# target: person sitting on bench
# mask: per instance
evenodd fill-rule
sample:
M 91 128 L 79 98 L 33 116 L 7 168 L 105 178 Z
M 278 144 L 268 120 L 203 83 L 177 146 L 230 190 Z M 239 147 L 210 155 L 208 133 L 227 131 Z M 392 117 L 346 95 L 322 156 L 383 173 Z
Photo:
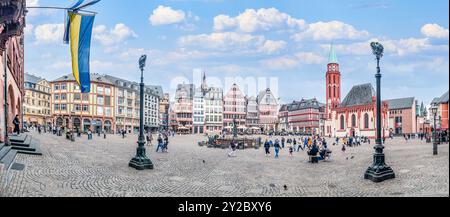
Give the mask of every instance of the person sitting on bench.
M 316 146 L 318 145 L 313 145 L 309 151 L 307 152 L 310 158 L 310 162 L 313 163 L 317 163 L 317 155 L 319 151 L 318 147 Z

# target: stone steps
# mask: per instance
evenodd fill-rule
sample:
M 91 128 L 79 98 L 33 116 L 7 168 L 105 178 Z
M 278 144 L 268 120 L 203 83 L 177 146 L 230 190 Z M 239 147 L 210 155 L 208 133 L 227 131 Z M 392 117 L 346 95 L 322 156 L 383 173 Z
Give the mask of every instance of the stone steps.
M 25 134 L 22 134 L 18 136 L 10 136 L 11 145 L 13 150 L 15 150 L 19 153 L 21 154 L 36 155 L 42 155 L 42 151 L 40 149 L 40 143 L 38 140 L 34 139 L 30 136 Z

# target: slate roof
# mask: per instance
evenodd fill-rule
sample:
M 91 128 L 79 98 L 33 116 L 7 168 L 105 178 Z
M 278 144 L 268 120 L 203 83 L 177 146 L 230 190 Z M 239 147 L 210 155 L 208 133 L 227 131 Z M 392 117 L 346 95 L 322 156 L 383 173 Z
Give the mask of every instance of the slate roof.
M 95 81 L 100 82 L 111 84 L 113 84 L 109 79 L 104 76 L 99 74 L 91 73 L 90 76 L 91 82 Z M 73 74 L 68 74 L 52 81 L 52 82 L 69 81 L 75 81 Z
M 439 99 L 439 103 L 448 103 L 449 101 L 449 91 L 448 91 L 442 95 Z
M 319 109 L 319 108 L 324 106 L 324 104 L 317 101 L 317 99 L 303 99 L 300 101 L 294 101 L 293 103 L 289 104 L 288 109 L 290 111 L 294 111 L 299 110 L 312 108 L 315 109 Z
M 370 83 L 366 83 L 368 84 L 357 85 L 353 87 L 344 99 L 341 104 L 340 107 L 347 107 L 359 105 L 363 105 L 371 103 L 374 96 L 376 96 L 376 92 L 372 85 Z
M 403 98 L 387 100 L 388 105 L 389 107 L 389 109 L 405 109 L 412 108 L 415 101 L 415 98 L 413 97 L 409 97 L 407 98 Z
M 131 81 L 113 76 L 109 75 L 103 75 L 108 79 L 117 87 L 118 87 L 132 91 L 139 91 L 140 85 L 140 83 Z M 146 85 L 145 87 L 145 91 L 151 91 L 161 99 L 165 98 L 164 97 L 164 94 L 161 86 L 153 85 Z M 136 89 L 131 88 L 133 85 Z M 126 83 L 127 84 L 126 86 L 122 85 Z
M 29 83 L 36 84 L 41 81 L 45 79 L 26 73 L 24 73 L 24 81 L 25 83 Z

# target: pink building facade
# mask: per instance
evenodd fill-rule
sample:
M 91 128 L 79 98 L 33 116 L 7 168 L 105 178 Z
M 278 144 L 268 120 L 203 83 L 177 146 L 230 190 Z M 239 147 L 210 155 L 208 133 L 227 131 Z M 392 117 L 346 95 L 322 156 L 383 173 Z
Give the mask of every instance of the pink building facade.
M 235 120 L 238 126 L 242 130 L 244 130 L 246 123 L 246 100 L 244 95 L 237 85 L 234 83 L 230 89 L 224 97 L 223 102 L 224 100 L 223 107 L 223 123 L 225 129 L 230 130 L 233 126 L 233 120 Z

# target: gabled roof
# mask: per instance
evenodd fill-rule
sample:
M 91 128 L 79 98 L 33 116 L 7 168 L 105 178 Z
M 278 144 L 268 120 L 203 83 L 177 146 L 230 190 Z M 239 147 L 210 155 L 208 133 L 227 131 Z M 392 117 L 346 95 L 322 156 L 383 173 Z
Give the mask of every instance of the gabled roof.
M 257 99 L 258 104 L 261 104 L 262 101 L 265 96 L 268 95 L 273 98 L 275 104 L 278 104 L 277 98 L 276 100 L 275 97 L 269 88 L 266 88 L 268 89 L 259 92 Z
M 39 82 L 43 80 L 46 80 L 44 79 L 39 77 L 26 73 L 24 73 L 24 82 L 27 83 L 37 84 Z
M 366 83 L 368 84 L 357 85 L 353 87 L 344 99 L 341 104 L 340 107 L 346 107 L 358 105 L 363 105 L 371 103 L 374 96 L 376 96 L 376 92 L 372 85 L 370 83 Z
M 415 98 L 413 97 L 409 97 L 407 98 L 403 98 L 387 100 L 389 108 L 390 109 L 405 109 L 412 108 L 415 101 Z M 414 107 L 413 109 L 415 109 Z

